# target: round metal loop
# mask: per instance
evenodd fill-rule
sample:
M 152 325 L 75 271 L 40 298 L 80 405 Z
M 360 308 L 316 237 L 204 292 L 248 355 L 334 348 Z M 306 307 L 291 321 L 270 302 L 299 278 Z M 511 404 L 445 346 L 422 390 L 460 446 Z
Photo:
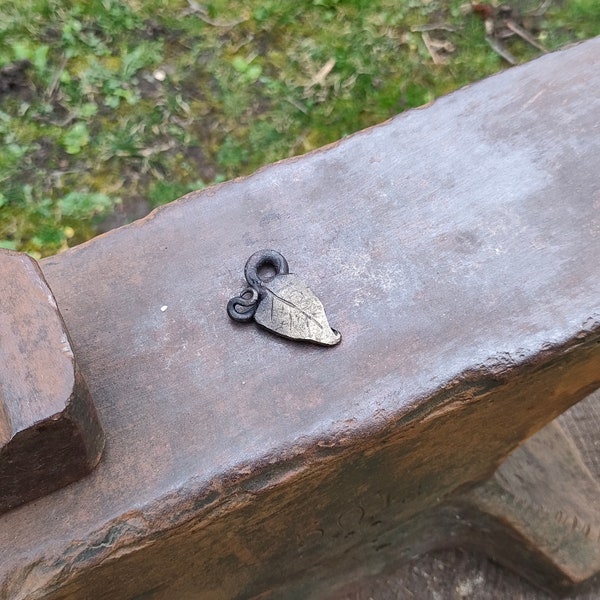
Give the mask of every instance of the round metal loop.
M 258 304 L 259 295 L 257 290 L 252 287 L 247 287 L 240 295 L 230 299 L 227 305 L 227 311 L 229 316 L 234 320 L 240 322 L 248 322 L 254 317 Z M 237 310 L 240 306 L 243 310 Z
M 245 276 L 248 283 L 252 286 L 259 288 L 265 283 L 273 278 L 263 279 L 260 277 L 258 272 L 262 267 L 271 266 L 275 269 L 276 275 L 289 274 L 289 267 L 287 261 L 280 253 L 273 250 L 263 250 L 255 253 L 249 258 L 245 266 Z

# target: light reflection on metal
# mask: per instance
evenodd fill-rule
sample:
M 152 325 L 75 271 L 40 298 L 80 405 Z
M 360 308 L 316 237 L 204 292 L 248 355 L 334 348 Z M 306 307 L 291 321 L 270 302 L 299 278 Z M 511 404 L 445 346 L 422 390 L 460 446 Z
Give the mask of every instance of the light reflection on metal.
M 230 299 L 227 306 L 227 312 L 232 319 L 239 322 L 248 322 L 253 319 L 261 326 L 283 337 L 295 340 L 312 342 L 320 345 L 331 346 L 338 344 L 341 340 L 341 334 L 330 327 L 322 304 L 312 291 L 303 283 L 297 275 L 290 273 L 287 261 L 281 254 L 273 250 L 263 250 L 251 255 L 245 266 L 245 276 L 248 286 L 237 296 Z M 275 275 L 264 274 L 270 269 L 274 269 Z

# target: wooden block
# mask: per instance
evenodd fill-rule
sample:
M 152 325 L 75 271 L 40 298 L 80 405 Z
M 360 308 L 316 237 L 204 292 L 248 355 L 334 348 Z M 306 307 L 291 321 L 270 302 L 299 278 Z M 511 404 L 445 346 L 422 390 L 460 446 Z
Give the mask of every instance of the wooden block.
M 537 585 L 548 590 L 564 594 L 586 582 L 600 572 L 600 484 L 585 465 L 571 437 L 558 422 L 552 422 L 506 459 L 491 479 L 454 501 L 463 531 L 462 546 L 477 549 L 523 575 Z
M 434 528 L 446 530 L 440 540 L 443 549 L 407 562 L 390 561 L 379 574 L 349 574 L 348 581 L 323 593 L 322 598 L 328 600 L 396 600 L 400 598 L 435 598 L 449 600 L 458 598 L 552 600 L 559 595 L 575 600 L 594 600 L 600 597 L 600 579 L 589 579 L 600 570 L 600 449 L 597 442 L 600 411 L 600 392 L 596 392 L 537 433 L 508 457 L 490 480 L 456 497 L 442 510 L 436 511 Z M 529 582 L 499 568 L 498 563 L 525 576 Z M 461 547 L 468 552 L 449 549 L 448 545 Z M 534 588 L 531 582 L 550 592 Z M 493 558 L 494 564 L 486 559 L 485 555 Z
M 250 177 L 189 195 L 143 220 L 41 263 L 61 307 L 80 363 L 107 432 L 106 457 L 90 477 L 1 518 L 0 545 L 10 549 L 0 564 L 0 595 L 11 599 L 136 598 L 220 599 L 322 597 L 325 590 L 359 568 L 372 571 L 440 544 L 449 529 L 443 525 L 452 499 L 485 481 L 520 443 L 600 385 L 600 205 L 598 201 L 600 158 L 596 128 L 600 105 L 600 40 L 594 40 L 495 77 L 310 155 L 271 166 Z M 281 339 L 257 327 L 231 322 L 224 307 L 243 288 L 242 267 L 251 253 L 264 248 L 278 249 L 324 304 L 331 324 L 344 336 L 338 347 L 322 348 Z
M 26 255 L 0 249 L 0 278 L 4 285 L 0 298 L 0 415 L 0 513 L 64 486 L 84 476 L 98 463 L 104 439 L 88 389 L 76 365 L 68 335 L 54 298 L 35 261 Z

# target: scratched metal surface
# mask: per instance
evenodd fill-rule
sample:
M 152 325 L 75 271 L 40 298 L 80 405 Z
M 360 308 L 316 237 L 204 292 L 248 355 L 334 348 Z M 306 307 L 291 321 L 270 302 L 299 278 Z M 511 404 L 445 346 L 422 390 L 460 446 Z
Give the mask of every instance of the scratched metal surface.
M 10 579 L 20 563 L 69 542 L 75 518 L 80 537 L 128 511 L 136 511 L 177 489 L 200 489 L 220 473 L 242 473 L 250 464 L 342 436 L 368 424 L 417 409 L 421 399 L 465 371 L 502 369 L 600 326 L 600 39 L 596 39 L 492 78 L 309 155 L 265 168 L 252 176 L 192 194 L 141 221 L 43 262 L 42 268 L 56 296 L 108 436 L 104 460 L 86 482 L 0 517 L 0 547 L 12 546 L 11 560 L 0 562 L 0 582 Z M 262 248 L 277 248 L 324 303 L 332 326 L 343 333 L 342 345 L 331 349 L 298 345 L 228 319 L 225 304 L 243 285 L 242 268 L 249 255 Z

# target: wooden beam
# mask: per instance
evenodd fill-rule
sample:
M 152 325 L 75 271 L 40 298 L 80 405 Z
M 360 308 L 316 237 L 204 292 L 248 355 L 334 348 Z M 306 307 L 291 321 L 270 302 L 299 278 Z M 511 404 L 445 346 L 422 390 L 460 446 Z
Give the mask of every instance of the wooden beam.
M 436 519 L 458 495 L 486 480 L 517 445 L 600 385 L 600 232 L 598 115 L 600 111 L 600 40 L 593 40 L 499 75 L 314 153 L 268 167 L 250 177 L 191 194 L 140 221 L 41 263 L 57 299 L 108 436 L 105 457 L 91 477 L 1 517 L 0 544 L 9 551 L 0 563 L 0 595 L 9 598 L 312 598 L 360 565 L 369 570 L 435 546 L 452 532 Z M 344 340 L 332 349 L 303 345 L 230 320 L 225 309 L 228 299 L 243 287 L 242 270 L 247 257 L 264 247 L 279 250 L 319 297 Z

